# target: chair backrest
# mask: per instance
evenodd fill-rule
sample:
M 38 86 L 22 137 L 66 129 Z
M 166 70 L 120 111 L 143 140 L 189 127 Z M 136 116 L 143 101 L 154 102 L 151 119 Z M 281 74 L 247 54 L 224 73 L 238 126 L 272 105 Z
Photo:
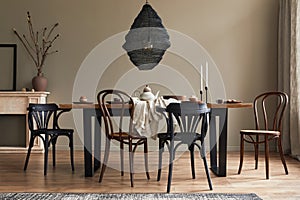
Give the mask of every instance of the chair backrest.
M 282 92 L 266 92 L 264 93 L 259 95 L 255 98 L 254 103 L 254 113 L 255 117 L 256 129 L 261 130 L 270 130 L 281 131 L 282 129 L 282 123 L 283 115 L 287 105 L 288 101 L 288 97 L 286 93 Z
M 56 104 L 52 103 L 50 104 L 29 104 L 28 111 L 28 122 L 29 128 L 31 131 L 37 129 L 45 129 L 49 128 L 50 123 L 52 120 L 52 128 L 54 129 L 57 125 L 57 120 L 56 118 L 58 107 Z
M 208 106 L 205 104 L 200 104 L 192 102 L 184 102 L 180 103 L 171 103 L 167 106 L 166 111 L 168 112 L 169 124 L 169 130 L 173 132 L 174 132 L 173 127 L 173 117 L 175 118 L 177 123 L 179 126 L 179 132 L 193 134 L 198 132 L 199 125 L 201 125 L 201 141 L 203 142 L 204 139 L 206 135 L 208 128 L 209 117 L 210 109 L 206 107 Z
M 105 132 L 107 137 L 110 137 L 112 133 L 121 133 L 123 132 L 132 133 L 133 127 L 132 121 L 134 112 L 134 106 L 133 99 L 126 93 L 122 91 L 118 90 L 109 89 L 105 90 L 99 92 L 97 96 L 97 100 L 102 113 L 102 115 L 105 127 Z

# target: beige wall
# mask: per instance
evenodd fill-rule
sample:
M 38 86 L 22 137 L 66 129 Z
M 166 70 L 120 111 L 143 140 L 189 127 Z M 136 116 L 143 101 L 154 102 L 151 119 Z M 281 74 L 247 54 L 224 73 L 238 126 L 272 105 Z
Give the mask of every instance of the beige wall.
M 256 94 L 268 90 L 273 90 L 277 88 L 277 22 L 278 1 L 272 0 L 150 0 L 151 4 L 163 20 L 165 27 L 178 31 L 192 38 L 206 49 L 218 67 L 223 79 L 227 97 L 238 99 L 247 102 L 251 101 Z M 36 73 L 32 62 L 10 28 L 15 27 L 20 33 L 27 33 L 26 18 L 26 11 L 30 11 L 33 18 L 34 27 L 40 27 L 57 22 L 60 24 L 57 30 L 61 35 L 54 47 L 59 50 L 59 53 L 48 57 L 45 66 L 44 73 L 49 81 L 48 89 L 51 93 L 48 100 L 63 103 L 72 101 L 72 91 L 75 76 L 81 64 L 90 51 L 97 45 L 112 35 L 128 30 L 145 1 L 121 0 L 89 0 L 85 1 L 79 0 L 28 0 L 24 1 L 14 0 L 1 0 L 0 15 L 0 43 L 18 43 L 18 67 L 17 88 L 31 87 L 31 79 Z M 229 149 L 239 149 L 239 130 L 244 127 L 249 128 L 253 126 L 252 113 L 250 109 L 238 109 L 229 111 Z M 128 60 L 127 56 L 123 55 L 112 63 L 105 72 L 105 76 L 99 81 L 99 89 L 113 86 L 121 75 L 134 67 Z M 199 78 L 186 61 L 179 56 L 167 53 L 162 62 L 188 76 L 195 90 L 199 90 Z M 64 125 L 74 127 L 72 114 L 68 114 L 63 120 Z M 80 145 L 78 137 L 75 144 Z

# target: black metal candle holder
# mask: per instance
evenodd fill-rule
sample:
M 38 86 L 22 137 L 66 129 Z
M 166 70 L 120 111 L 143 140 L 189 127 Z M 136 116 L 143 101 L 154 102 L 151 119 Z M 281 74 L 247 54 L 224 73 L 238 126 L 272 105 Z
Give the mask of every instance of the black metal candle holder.
M 205 92 L 206 100 L 206 104 L 208 101 L 208 88 L 209 87 L 205 86 Z
M 202 102 L 203 98 L 203 92 L 204 91 L 200 90 L 200 99 Z

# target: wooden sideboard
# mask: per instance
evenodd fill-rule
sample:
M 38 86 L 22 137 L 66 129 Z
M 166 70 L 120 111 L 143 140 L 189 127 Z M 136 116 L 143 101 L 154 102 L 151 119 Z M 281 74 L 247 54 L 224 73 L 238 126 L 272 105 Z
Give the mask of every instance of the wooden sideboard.
M 30 135 L 27 122 L 27 108 L 30 102 L 31 103 L 46 103 L 47 101 L 47 96 L 51 93 L 47 92 L 30 92 L 14 91 L 10 92 L 0 92 L 0 115 L 25 115 L 26 117 L 26 130 L 24 130 L 24 133 L 19 133 L 21 134 L 25 134 L 25 146 L 23 147 L 10 147 L 0 146 L 0 153 L 5 153 L 5 152 L 9 153 L 14 152 L 27 152 L 27 150 L 29 143 Z M 43 150 L 40 140 L 36 140 L 34 146 L 33 151 L 36 152 L 42 152 Z M 0 128 L 0 135 L 1 133 L 1 126 Z

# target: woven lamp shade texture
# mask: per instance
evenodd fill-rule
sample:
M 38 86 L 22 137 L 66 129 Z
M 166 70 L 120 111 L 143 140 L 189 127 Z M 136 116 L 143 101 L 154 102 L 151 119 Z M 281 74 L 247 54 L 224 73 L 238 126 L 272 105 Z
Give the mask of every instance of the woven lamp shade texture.
M 126 42 L 124 43 L 123 48 L 126 50 L 131 62 L 141 70 L 150 70 L 154 68 L 161 60 L 165 52 L 170 46 L 169 36 L 165 28 L 162 23 L 161 19 L 153 8 L 147 3 L 146 3 L 138 15 L 135 19 L 128 33 L 125 37 Z

